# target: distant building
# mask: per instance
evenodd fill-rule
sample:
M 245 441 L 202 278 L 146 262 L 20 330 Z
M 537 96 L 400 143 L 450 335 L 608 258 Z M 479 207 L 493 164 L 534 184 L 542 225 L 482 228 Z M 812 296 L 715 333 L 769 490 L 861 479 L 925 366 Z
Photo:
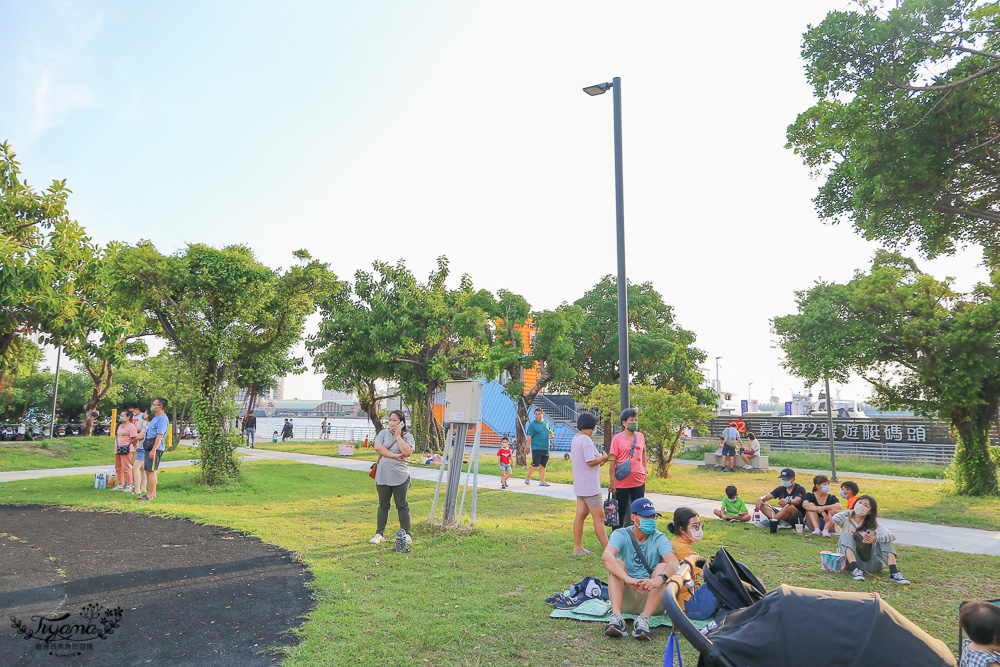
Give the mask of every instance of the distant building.
M 324 402 L 333 401 L 355 401 L 356 397 L 353 393 L 327 389 L 323 389 L 322 394 L 322 399 Z

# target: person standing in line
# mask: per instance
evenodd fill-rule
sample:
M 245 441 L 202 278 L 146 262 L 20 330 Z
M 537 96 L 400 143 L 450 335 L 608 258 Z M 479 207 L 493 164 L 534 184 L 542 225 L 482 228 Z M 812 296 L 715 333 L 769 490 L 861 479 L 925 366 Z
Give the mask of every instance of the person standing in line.
M 555 438 L 548 425 L 544 420 L 542 408 L 535 408 L 534 413 L 534 421 L 530 422 L 525 430 L 525 436 L 530 439 L 531 461 L 524 484 L 530 485 L 531 476 L 537 468 L 539 472 L 539 486 L 550 486 L 545 480 L 545 467 L 549 458 L 549 451 L 551 440 Z
M 132 416 L 132 422 L 137 431 L 137 444 L 133 460 L 132 471 L 133 488 L 132 492 L 139 496 L 143 495 L 147 492 L 146 479 L 144 468 L 145 458 L 146 453 L 141 446 L 148 424 L 148 413 L 139 409 L 138 403 L 133 403 L 130 409 Z
M 398 409 L 390 413 L 388 420 L 388 427 L 379 432 L 374 441 L 374 448 L 380 456 L 377 462 L 375 480 L 378 497 L 377 527 L 375 536 L 368 541 L 374 545 L 383 542 L 391 502 L 395 502 L 400 528 L 404 531 L 406 543 L 412 543 L 411 525 L 407 495 L 410 484 L 409 465 L 409 456 L 414 452 L 415 442 L 413 436 L 407 431 L 404 413 Z
M 597 417 L 591 413 L 585 412 L 578 417 L 577 428 L 579 432 L 573 439 L 571 445 L 571 454 L 574 492 L 577 500 L 577 509 L 573 524 L 574 549 L 572 555 L 592 555 L 592 552 L 584 548 L 582 542 L 585 521 L 588 515 L 592 516 L 595 533 L 600 543 L 602 554 L 608 543 L 608 537 L 604 524 L 605 516 L 602 503 L 600 466 L 608 462 L 608 454 L 599 453 L 592 438 L 597 422 Z
M 624 513 L 624 508 L 631 507 L 633 502 L 645 496 L 645 483 L 647 475 L 647 466 L 646 445 L 644 435 L 638 431 L 637 412 L 633 409 L 626 409 L 620 413 L 620 422 L 625 430 L 615 435 L 612 439 L 609 454 L 611 465 L 609 469 L 610 489 L 617 499 L 620 510 L 618 528 L 627 526 L 630 520 Z M 629 472 L 622 480 L 617 479 L 616 466 L 631 461 Z
M 113 490 L 122 490 L 128 492 L 132 491 L 132 458 L 138 437 L 138 433 L 131 421 L 127 410 L 123 410 L 119 416 L 119 424 L 116 431 L 115 452 L 115 464 L 117 484 Z
M 251 412 L 246 416 L 244 423 L 244 431 L 246 435 L 246 441 L 250 448 L 255 448 L 255 440 L 256 418 L 255 413 Z
M 165 413 L 168 404 L 166 398 L 155 398 L 152 403 L 151 409 L 154 416 L 147 427 L 143 443 L 145 454 L 144 469 L 146 474 L 147 494 L 140 496 L 140 500 L 152 500 L 156 498 L 157 484 L 157 472 L 162 454 L 165 449 L 165 443 L 166 435 L 170 427 L 168 418 Z
M 728 427 L 723 430 L 724 443 L 722 452 L 723 460 L 723 465 L 722 472 L 735 472 L 735 457 L 738 445 L 741 450 L 744 448 L 743 443 L 738 430 L 731 422 Z

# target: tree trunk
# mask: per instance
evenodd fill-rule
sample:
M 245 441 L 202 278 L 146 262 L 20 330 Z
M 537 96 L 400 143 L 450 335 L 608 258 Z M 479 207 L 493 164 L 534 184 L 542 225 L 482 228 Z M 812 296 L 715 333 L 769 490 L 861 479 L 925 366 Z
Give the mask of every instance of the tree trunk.
M 658 463 L 658 473 L 661 478 L 669 478 L 670 474 L 670 467 L 678 446 L 683 429 L 682 426 L 675 435 L 670 447 L 668 449 L 666 456 L 661 456 L 660 460 Z
M 238 435 L 226 433 L 225 425 L 227 416 L 221 405 L 220 388 L 225 375 L 225 367 L 220 368 L 215 360 L 210 360 L 207 371 L 200 384 L 202 390 L 201 395 L 195 398 L 193 404 L 195 420 L 199 431 L 199 456 L 203 481 L 211 486 L 225 484 L 239 479 L 239 463 L 233 453 L 241 440 Z
M 526 396 L 521 396 L 518 400 L 517 404 L 516 435 L 516 459 L 517 465 L 522 467 L 527 465 L 527 454 L 528 450 L 527 441 L 527 437 L 525 433 L 525 427 L 528 417 L 528 410 L 530 406 Z
M 602 428 L 604 441 L 603 446 L 605 452 L 610 452 L 611 443 L 613 436 L 612 430 L 613 428 L 611 419 L 609 418 L 603 420 Z
M 956 492 L 962 495 L 982 496 L 998 494 L 997 468 L 989 453 L 989 431 L 993 419 L 995 407 L 988 409 L 974 409 L 964 410 L 952 420 L 959 435 L 954 461 L 951 467 L 954 479 Z

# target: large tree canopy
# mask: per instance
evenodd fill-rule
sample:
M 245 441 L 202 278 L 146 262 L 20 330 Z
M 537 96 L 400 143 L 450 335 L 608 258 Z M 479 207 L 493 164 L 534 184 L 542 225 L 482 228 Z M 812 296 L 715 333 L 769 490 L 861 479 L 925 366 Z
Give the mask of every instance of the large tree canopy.
M 860 1 L 856 11 L 834 11 L 804 34 L 803 51 L 807 76 L 819 101 L 788 127 L 788 144 L 824 182 L 815 201 L 819 215 L 833 221 L 850 220 L 864 237 L 896 247 L 915 242 L 926 256 L 946 255 L 963 243 L 982 244 L 990 265 L 1000 261 L 1000 5 L 992 0 L 902 0 L 892 3 Z
M 787 357 L 786 366 L 807 379 L 814 380 L 828 369 L 834 377 L 852 370 L 874 386 L 876 402 L 887 407 L 911 409 L 922 415 L 950 420 L 959 436 L 953 471 L 958 492 L 976 495 L 998 492 L 997 469 L 989 454 L 989 432 L 994 426 L 1000 403 L 1000 272 L 994 272 L 990 283 L 978 285 L 971 294 L 956 293 L 948 281 L 940 281 L 919 271 L 914 262 L 897 254 L 879 252 L 868 273 L 859 273 L 845 285 L 819 283 L 810 290 L 797 293 L 798 313 L 774 319 L 774 330 Z
M 118 293 L 148 314 L 158 333 L 167 339 L 195 374 L 200 393 L 193 406 L 201 442 L 200 459 L 204 478 L 210 485 L 238 477 L 238 465 L 232 453 L 240 439 L 226 432 L 225 423 L 232 415 L 227 397 L 233 393 L 232 381 L 241 376 L 258 376 L 260 371 L 303 370 L 302 360 L 291 356 L 292 347 L 301 339 L 305 318 L 314 311 L 314 300 L 328 289 L 334 278 L 325 264 L 314 261 L 302 250 L 294 254 L 303 263 L 281 272 L 261 264 L 246 246 L 231 246 L 221 249 L 195 244 L 171 256 L 161 255 L 150 242 L 142 242 L 134 247 L 122 247 L 110 261 Z

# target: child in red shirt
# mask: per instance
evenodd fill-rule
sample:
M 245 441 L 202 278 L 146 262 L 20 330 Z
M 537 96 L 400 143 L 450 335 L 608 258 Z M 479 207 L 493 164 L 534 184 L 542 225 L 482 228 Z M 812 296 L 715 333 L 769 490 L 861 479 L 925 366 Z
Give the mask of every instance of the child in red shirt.
M 509 439 L 506 437 L 502 437 L 500 443 L 500 448 L 497 453 L 499 460 L 499 466 L 501 473 L 501 489 L 508 488 L 507 481 L 512 475 L 512 456 L 513 452 L 510 448 Z

